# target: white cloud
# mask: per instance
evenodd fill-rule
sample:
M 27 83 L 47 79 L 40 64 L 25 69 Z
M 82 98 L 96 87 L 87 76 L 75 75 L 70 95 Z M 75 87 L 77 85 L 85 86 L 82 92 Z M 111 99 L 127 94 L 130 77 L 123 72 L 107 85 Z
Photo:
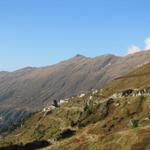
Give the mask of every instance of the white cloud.
M 128 50 L 128 54 L 133 54 L 137 52 L 140 52 L 142 50 L 140 48 L 134 45 L 133 45 L 129 47 Z
M 146 39 L 145 42 L 146 45 L 145 50 L 150 50 L 150 37 Z
M 145 38 L 145 48 L 141 49 L 141 48 L 135 45 L 131 45 L 128 49 L 128 54 L 133 54 L 144 50 L 147 51 L 145 50 L 150 50 L 150 38 L 149 36 L 146 40 Z

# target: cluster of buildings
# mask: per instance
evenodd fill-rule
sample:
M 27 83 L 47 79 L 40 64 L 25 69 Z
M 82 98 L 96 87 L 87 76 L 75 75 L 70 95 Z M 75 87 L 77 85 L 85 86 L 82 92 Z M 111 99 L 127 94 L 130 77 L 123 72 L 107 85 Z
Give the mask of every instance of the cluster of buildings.
M 150 95 L 150 87 L 142 89 L 130 89 L 117 93 L 114 94 L 110 97 L 113 98 L 118 98 L 131 96 L 132 97 L 143 96 Z
M 43 112 L 47 112 L 51 111 L 56 108 L 59 107 L 61 107 L 59 106 L 65 103 L 68 103 L 69 99 L 65 99 L 63 100 L 58 100 L 60 101 L 54 100 L 52 101 L 54 102 L 49 102 L 45 108 L 44 106 Z
M 56 108 L 61 106 L 62 104 L 67 103 L 68 103 L 68 102 L 71 98 L 66 98 L 68 99 L 63 99 L 56 101 L 58 100 L 53 100 L 53 102 L 49 102 L 46 107 L 43 108 L 43 112 L 49 112 Z M 86 96 L 86 94 L 84 93 L 82 93 L 76 97 L 81 98 L 82 98 Z M 98 90 L 96 89 L 92 89 L 92 93 L 93 95 L 98 93 Z M 89 98 L 91 101 L 93 97 L 91 96 Z M 75 97 L 71 97 L 73 98 Z

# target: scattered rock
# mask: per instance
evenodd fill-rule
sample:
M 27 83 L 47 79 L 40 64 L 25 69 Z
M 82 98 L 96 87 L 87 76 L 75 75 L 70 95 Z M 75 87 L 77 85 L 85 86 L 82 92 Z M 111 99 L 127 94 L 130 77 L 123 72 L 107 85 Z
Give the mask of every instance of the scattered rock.
M 97 94 L 98 92 L 98 90 L 93 90 L 92 94 Z
M 91 96 L 88 98 L 91 100 L 94 98 Z
M 120 106 L 120 103 L 117 103 L 113 105 L 117 106 L 116 107 Z
M 150 119 L 149 117 L 147 117 L 143 119 L 145 120 L 143 121 L 149 121 Z
M 86 95 L 83 93 L 79 95 L 79 98 L 82 98 Z

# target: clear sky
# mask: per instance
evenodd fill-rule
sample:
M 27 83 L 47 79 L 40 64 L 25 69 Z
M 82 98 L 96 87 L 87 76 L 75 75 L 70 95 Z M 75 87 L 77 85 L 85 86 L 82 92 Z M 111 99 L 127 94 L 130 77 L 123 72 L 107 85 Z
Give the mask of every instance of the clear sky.
M 144 48 L 144 40 L 150 36 L 150 0 L 0 0 L 0 70 L 16 70 L 16 69 L 28 66 L 41 66 L 50 65 L 71 57 L 77 54 L 94 57 L 95 56 L 110 53 L 118 55 L 125 55 L 129 46 L 134 44 Z

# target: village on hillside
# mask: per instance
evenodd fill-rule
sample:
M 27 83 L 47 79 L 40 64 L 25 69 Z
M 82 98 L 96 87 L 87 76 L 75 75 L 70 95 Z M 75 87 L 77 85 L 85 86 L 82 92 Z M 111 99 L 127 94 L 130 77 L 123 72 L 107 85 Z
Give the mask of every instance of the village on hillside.
M 100 102 L 103 102 L 109 99 L 115 99 L 125 97 L 130 97 L 128 96 L 132 97 L 145 96 L 150 96 L 150 87 L 146 87 L 148 88 L 138 89 L 127 89 L 120 92 L 114 93 L 113 95 L 106 99 L 104 99 Z M 51 112 L 53 109 L 58 108 L 63 104 L 67 103 L 72 99 L 70 98 L 75 98 L 73 97 L 64 99 L 57 100 L 53 100 L 53 101 L 48 103 L 46 106 L 46 107 L 43 108 L 43 112 Z M 102 95 L 103 89 L 97 90 L 99 89 L 92 89 L 90 93 L 91 93 L 88 99 L 91 100 L 93 99 L 93 95 L 98 94 L 96 93 L 100 93 L 100 95 Z M 81 98 L 82 98 L 86 96 L 86 94 L 84 93 L 82 93 L 76 97 Z M 119 104 L 116 104 L 116 106 L 119 106 Z

